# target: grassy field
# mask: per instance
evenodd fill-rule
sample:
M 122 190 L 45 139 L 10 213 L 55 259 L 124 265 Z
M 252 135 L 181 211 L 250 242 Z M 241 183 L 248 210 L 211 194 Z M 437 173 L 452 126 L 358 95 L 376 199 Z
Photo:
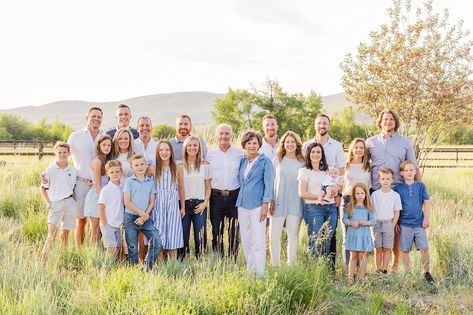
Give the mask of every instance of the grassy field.
M 47 230 L 47 212 L 37 188 L 39 175 L 48 163 L 48 158 L 40 162 L 32 157 L 0 157 L 8 163 L 0 168 L 0 314 L 114 313 L 214 314 L 235 313 L 262 314 L 300 314 L 327 313 L 346 314 L 473 313 L 473 214 L 473 169 L 425 170 L 425 181 L 432 195 L 432 218 L 429 236 L 431 248 L 432 272 L 438 284 L 434 289 L 423 282 L 418 254 L 414 256 L 414 273 L 380 276 L 373 273 L 373 260 L 370 256 L 368 281 L 350 287 L 346 285 L 346 271 L 339 258 L 334 275 L 330 273 L 324 261 L 309 259 L 304 252 L 307 241 L 304 224 L 301 229 L 298 262 L 292 267 L 268 268 L 264 277 L 256 278 L 246 274 L 242 252 L 236 264 L 209 254 L 201 261 L 190 259 L 178 264 L 172 261 L 162 264 L 152 273 L 143 272 L 140 268 L 114 264 L 105 257 L 102 249 L 88 246 L 79 251 L 72 246 L 61 252 L 56 246 L 45 266 L 37 258 Z

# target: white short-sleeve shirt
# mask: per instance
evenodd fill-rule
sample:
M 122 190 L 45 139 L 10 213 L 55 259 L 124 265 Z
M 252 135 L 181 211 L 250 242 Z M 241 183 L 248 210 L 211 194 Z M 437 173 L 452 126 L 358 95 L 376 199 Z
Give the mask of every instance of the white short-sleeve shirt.
M 44 177 L 49 181 L 45 184 L 42 184 L 42 187 L 48 190 L 48 197 L 51 202 L 59 201 L 69 197 L 73 195 L 73 191 L 77 180 L 78 170 L 74 167 L 68 164 L 65 168 L 60 168 L 54 160 L 49 166 L 44 173 Z
M 402 206 L 400 196 L 397 192 L 391 190 L 388 192 L 383 192 L 381 189 L 374 192 L 371 196 L 371 201 L 374 209 L 374 213 L 376 220 L 391 220 L 394 218 L 394 214 L 396 210 L 402 210 Z
M 317 195 L 321 192 L 322 188 L 322 182 L 326 179 L 327 175 L 325 171 L 319 171 L 311 170 L 305 167 L 299 169 L 298 177 L 298 181 L 303 181 L 308 182 L 307 191 L 312 194 Z M 307 203 L 317 203 L 313 200 L 303 199 Z M 334 203 L 333 197 L 328 203 Z M 327 203 L 325 201 L 322 203 Z
M 194 171 L 188 172 L 184 166 L 184 174 L 185 200 L 194 199 L 205 200 L 205 180 L 211 179 L 210 167 L 207 163 L 207 165 L 201 165 L 199 171 Z
M 122 223 L 123 223 L 124 211 L 123 192 L 121 187 L 115 184 L 110 181 L 105 187 L 103 187 L 99 195 L 98 204 L 104 204 L 105 206 L 104 210 L 106 219 L 107 219 L 107 224 L 115 228 L 119 228 Z

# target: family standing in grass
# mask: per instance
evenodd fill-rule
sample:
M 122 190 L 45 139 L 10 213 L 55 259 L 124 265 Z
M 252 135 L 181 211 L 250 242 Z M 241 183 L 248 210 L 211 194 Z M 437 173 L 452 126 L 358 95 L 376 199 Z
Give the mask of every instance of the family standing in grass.
M 54 148 L 56 158 L 41 176 L 41 191 L 49 209 L 47 238 L 42 254 L 44 260 L 57 230 L 61 226 L 61 244 L 66 247 L 69 230 L 75 230 L 76 245 L 83 245 L 87 217 L 90 223 L 90 241 L 95 244 L 101 239 L 108 252 L 117 258 L 122 247 L 131 264 L 143 263 L 150 271 L 159 259 L 183 259 L 190 254 L 189 242 L 192 225 L 195 257 L 199 258 L 207 253 L 207 213 L 210 217 L 212 238 L 211 249 L 218 255 L 236 260 L 240 239 L 249 272 L 263 276 L 266 265 L 266 242 L 269 241 L 271 266 L 281 265 L 281 237 L 284 226 L 288 234 L 287 265 L 296 261 L 301 220 L 306 222 L 308 237 L 308 251 L 310 255 L 327 257 L 330 265 L 334 269 L 336 253 L 336 229 L 340 218 L 343 234 L 343 259 L 348 268 L 348 283 L 353 284 L 357 269 L 362 280 L 367 273 L 367 252 L 375 251 L 376 272 L 387 274 L 393 252 L 392 272 L 397 272 L 400 256 L 406 268 L 410 270 L 410 253 L 413 243 L 420 252 L 426 281 L 432 284 L 433 279 L 429 272 L 429 255 L 426 231 L 430 223 L 430 205 L 428 191 L 422 181 L 411 142 L 397 133 L 400 123 L 396 114 L 389 110 L 382 111 L 376 122 L 382 133 L 366 140 L 355 138 L 350 145 L 346 162 L 342 144 L 330 137 L 330 118 L 322 113 L 315 118 L 315 137 L 304 144 L 296 133 L 288 130 L 279 140 L 277 118 L 269 114 L 262 118 L 264 137 L 251 130 L 244 133 L 241 139 L 241 150 L 231 144 L 232 128 L 225 123 L 216 127 L 217 147 L 208 151 L 204 140 L 192 135 L 192 124 L 189 116 L 181 114 L 176 121 L 176 137 L 169 140 L 156 140 L 151 137 L 152 124 L 148 116 L 138 119 L 137 130 L 130 127 L 131 114 L 129 106 L 121 104 L 116 110 L 118 126 L 104 134 L 100 130 L 103 111 L 97 107 L 90 108 L 86 117 L 87 127 L 70 135 L 68 142 L 58 142 Z M 71 157 L 74 166 L 68 164 Z M 225 230 L 229 240 L 224 239 Z

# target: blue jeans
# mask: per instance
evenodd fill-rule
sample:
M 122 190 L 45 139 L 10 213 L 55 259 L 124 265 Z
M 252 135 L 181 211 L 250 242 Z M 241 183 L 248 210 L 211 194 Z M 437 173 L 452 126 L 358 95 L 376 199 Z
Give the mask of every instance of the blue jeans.
M 198 205 L 205 200 L 194 199 L 185 200 L 185 215 L 182 219 L 183 235 L 184 243 L 184 247 L 178 250 L 178 255 L 180 259 L 182 259 L 190 254 L 189 240 L 190 238 L 190 230 L 191 224 L 193 225 L 195 252 L 196 258 L 200 257 L 201 253 L 205 251 L 207 242 L 206 237 L 206 231 L 207 209 L 204 209 L 203 213 L 197 214 L 194 212 L 197 205 Z
M 149 242 L 149 246 L 148 253 L 146 259 L 147 269 L 151 270 L 159 254 L 160 249 L 161 245 L 161 240 L 158 231 L 157 231 L 151 218 L 146 221 L 142 226 L 137 225 L 133 222 L 140 216 L 125 212 L 124 217 L 125 237 L 127 245 L 128 251 L 128 257 L 129 261 L 133 264 L 138 264 L 138 233 L 139 231 L 143 232 Z
M 308 251 L 313 256 L 320 256 L 329 257 L 331 253 L 330 247 L 332 239 L 334 235 L 337 224 L 337 209 L 334 204 L 306 204 L 304 214 L 304 219 L 307 225 L 308 235 L 309 239 L 308 244 Z M 327 222 L 327 228 L 322 228 L 325 222 Z

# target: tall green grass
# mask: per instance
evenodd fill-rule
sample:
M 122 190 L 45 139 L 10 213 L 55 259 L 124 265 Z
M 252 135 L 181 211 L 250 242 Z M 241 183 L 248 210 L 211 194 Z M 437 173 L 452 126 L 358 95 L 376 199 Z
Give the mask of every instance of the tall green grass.
M 100 247 L 87 245 L 79 251 L 71 243 L 66 250 L 60 250 L 56 241 L 46 263 L 41 263 L 38 256 L 47 231 L 47 212 L 38 192 L 38 178 L 47 161 L 38 162 L 32 159 L 10 159 L 0 173 L 0 279 L 0 314 L 46 314 L 69 313 L 101 314 L 105 313 L 148 314 L 160 313 L 167 314 L 314 314 L 318 313 L 355 314 L 464 313 L 473 312 L 473 246 L 473 212 L 472 195 L 469 187 L 473 187 L 473 170 L 428 170 L 424 176 L 432 197 L 432 218 L 429 233 L 432 272 L 438 285 L 434 288 L 424 284 L 419 254 L 413 253 L 414 271 L 410 274 L 400 273 L 395 275 L 379 276 L 373 271 L 373 260 L 370 254 L 368 279 L 350 287 L 346 285 L 346 271 L 339 258 L 334 274 L 330 271 L 325 261 L 309 258 L 305 252 L 307 241 L 305 226 L 301 226 L 298 258 L 294 266 L 268 267 L 264 277 L 256 277 L 247 273 L 241 250 L 237 263 L 209 254 L 201 260 L 190 258 L 182 262 L 170 261 L 161 264 L 149 274 L 137 266 L 113 262 Z

